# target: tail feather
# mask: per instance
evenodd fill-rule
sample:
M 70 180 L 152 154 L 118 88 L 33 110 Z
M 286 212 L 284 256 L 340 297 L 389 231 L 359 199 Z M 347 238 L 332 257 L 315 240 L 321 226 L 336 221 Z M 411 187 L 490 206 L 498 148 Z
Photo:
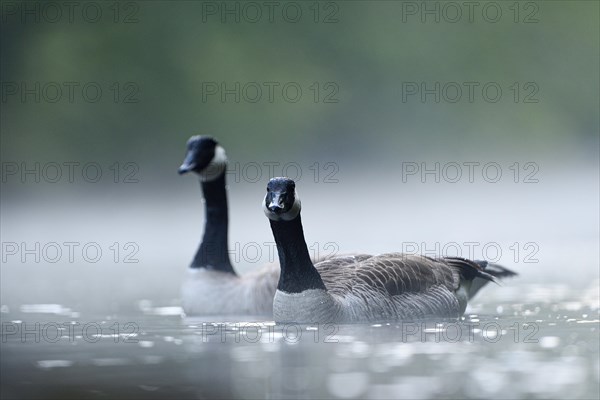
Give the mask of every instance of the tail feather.
M 485 271 L 496 278 L 504 278 L 508 277 L 517 276 L 517 273 L 509 269 L 498 264 L 490 263 L 486 261 L 474 261 L 479 264 L 481 263 L 486 263 L 482 267 Z
M 457 270 L 463 279 L 470 281 L 478 278 L 486 281 L 490 281 L 495 282 L 495 278 L 494 275 L 487 273 L 489 272 L 484 270 L 486 265 L 482 265 L 481 262 L 472 261 L 467 259 L 456 257 L 446 257 L 442 259 L 448 264 Z
M 485 273 L 493 277 L 493 281 L 497 283 L 497 280 L 518 275 L 517 273 L 509 269 L 497 264 L 477 260 L 473 262 L 475 263 L 485 271 Z M 487 279 L 483 279 L 480 277 L 475 277 L 471 283 L 469 290 L 468 295 L 470 299 L 474 297 L 479 291 L 483 287 L 491 280 Z

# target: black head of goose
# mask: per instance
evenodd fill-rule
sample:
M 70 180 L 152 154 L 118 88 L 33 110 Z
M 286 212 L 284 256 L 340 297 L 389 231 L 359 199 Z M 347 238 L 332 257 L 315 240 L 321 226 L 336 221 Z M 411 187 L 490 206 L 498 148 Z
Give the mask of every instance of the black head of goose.
M 182 303 L 186 315 L 270 315 L 272 311 L 272 301 L 279 275 L 279 266 L 271 264 L 241 276 L 237 275 L 230 261 L 228 247 L 228 210 L 226 184 L 227 157 L 223 148 L 214 138 L 207 136 L 192 136 L 187 143 L 187 151 L 183 162 L 179 169 L 181 175 L 192 171 L 199 176 L 205 207 L 205 220 L 203 237 L 189 269 L 189 275 L 184 283 L 182 293 Z
M 338 323 L 371 322 L 391 320 L 410 320 L 426 318 L 457 318 L 464 312 L 468 299 L 478 291 L 485 283 L 514 273 L 505 268 L 495 265 L 488 270 L 486 262 L 476 262 L 460 258 L 435 258 L 397 253 L 390 253 L 373 256 L 364 254 L 331 258 L 315 264 L 311 262 L 305 240 L 301 219 L 301 204 L 294 181 L 288 178 L 272 178 L 267 186 L 267 192 L 263 202 L 263 211 L 269 219 L 278 250 L 281 272 L 273 305 L 274 321 L 282 323 Z

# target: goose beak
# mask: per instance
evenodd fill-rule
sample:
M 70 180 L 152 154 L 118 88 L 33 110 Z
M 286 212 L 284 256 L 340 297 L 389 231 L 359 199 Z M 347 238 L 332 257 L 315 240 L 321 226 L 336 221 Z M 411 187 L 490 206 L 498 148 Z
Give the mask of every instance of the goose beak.
M 184 162 L 184 164 L 183 164 L 179 167 L 178 172 L 180 175 L 184 174 L 194 169 L 195 168 L 195 164 L 193 163 L 188 163 Z
M 183 162 L 181 166 L 179 167 L 178 172 L 181 175 L 187 173 L 193 170 L 197 167 L 197 164 L 195 160 L 195 155 L 196 157 L 195 151 L 189 150 L 191 151 L 188 151 Z
M 284 205 L 282 197 L 278 194 L 274 194 L 267 208 L 272 212 L 276 214 L 277 214 L 281 213 L 284 209 Z
M 277 214 L 283 211 L 284 208 L 283 205 L 272 202 L 268 207 L 268 209 L 272 212 Z

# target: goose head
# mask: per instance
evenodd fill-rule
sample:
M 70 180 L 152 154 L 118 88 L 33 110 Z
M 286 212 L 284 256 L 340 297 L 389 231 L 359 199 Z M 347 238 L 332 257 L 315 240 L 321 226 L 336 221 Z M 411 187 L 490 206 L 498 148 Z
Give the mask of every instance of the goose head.
M 206 182 L 214 180 L 222 174 L 226 169 L 227 159 L 224 149 L 212 137 L 206 136 L 192 136 L 187 143 L 187 152 L 184 160 L 178 171 L 180 175 L 192 171 L 196 173 L 200 176 L 201 181 Z
M 268 218 L 273 221 L 290 221 L 297 217 L 301 209 L 301 204 L 300 199 L 296 190 L 296 186 L 294 181 L 288 178 L 282 177 L 271 178 L 267 186 L 267 192 L 263 202 L 263 211 Z

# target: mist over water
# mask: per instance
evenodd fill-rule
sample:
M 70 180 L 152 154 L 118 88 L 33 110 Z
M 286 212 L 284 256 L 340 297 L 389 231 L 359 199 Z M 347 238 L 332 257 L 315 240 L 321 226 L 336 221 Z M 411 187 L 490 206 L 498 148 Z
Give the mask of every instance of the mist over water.
M 505 178 L 494 183 L 479 179 L 451 182 L 435 181 L 436 176 L 415 174 L 402 177 L 402 170 L 368 170 L 345 172 L 341 163 L 334 182 L 316 182 L 310 177 L 298 180 L 298 191 L 303 203 L 302 213 L 307 243 L 312 255 L 319 256 L 356 252 L 370 253 L 403 252 L 415 254 L 459 256 L 495 262 L 519 272 L 519 277 L 506 282 L 506 286 L 536 283 L 562 283 L 578 291 L 598 277 L 598 197 L 590 189 L 590 182 L 597 181 L 598 170 L 583 167 L 571 172 L 542 163 L 533 183 L 516 183 L 503 162 Z M 12 307 L 30 303 L 59 303 L 104 313 L 133 309 L 139 299 L 150 299 L 160 305 L 177 305 L 181 280 L 198 246 L 203 231 L 204 210 L 197 177 L 173 175 L 173 179 L 163 184 L 163 190 L 155 190 L 153 181 L 90 190 L 88 194 L 66 187 L 72 196 L 46 195 L 48 199 L 35 197 L 3 202 L 2 234 L 3 238 L 2 303 Z M 237 271 L 244 272 L 278 260 L 269 224 L 260 207 L 266 182 L 237 181 L 233 173 L 228 176 L 229 183 L 230 228 L 229 239 L 230 257 Z M 22 282 L 34 290 L 25 290 L 14 282 Z

